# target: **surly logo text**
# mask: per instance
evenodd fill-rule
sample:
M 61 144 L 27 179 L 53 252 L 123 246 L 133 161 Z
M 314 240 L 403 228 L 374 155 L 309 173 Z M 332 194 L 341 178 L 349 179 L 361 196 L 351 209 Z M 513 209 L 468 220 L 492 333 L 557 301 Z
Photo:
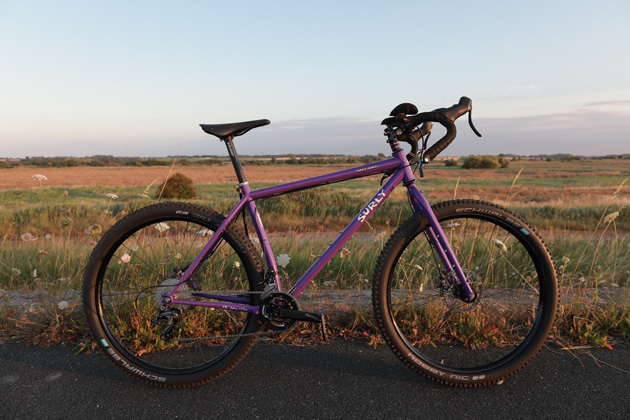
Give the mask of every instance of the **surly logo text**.
M 360 222 L 364 222 L 367 218 L 378 205 L 385 199 L 386 195 L 383 191 L 377 193 L 376 197 L 369 203 L 366 206 L 360 213 L 357 218 Z

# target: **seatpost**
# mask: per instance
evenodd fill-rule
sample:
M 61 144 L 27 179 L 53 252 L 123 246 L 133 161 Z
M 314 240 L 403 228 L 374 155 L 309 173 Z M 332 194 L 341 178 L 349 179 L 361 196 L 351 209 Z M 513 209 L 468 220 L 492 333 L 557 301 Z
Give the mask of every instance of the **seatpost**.
M 231 161 L 238 179 L 239 183 L 242 184 L 247 183 L 240 160 L 237 154 L 232 141 L 232 136 L 220 139 L 225 142 Z

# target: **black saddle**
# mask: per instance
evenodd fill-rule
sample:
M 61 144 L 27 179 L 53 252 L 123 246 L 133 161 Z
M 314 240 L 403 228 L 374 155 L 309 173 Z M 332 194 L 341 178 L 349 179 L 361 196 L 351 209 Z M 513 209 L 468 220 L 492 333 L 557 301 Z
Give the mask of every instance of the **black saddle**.
M 254 128 L 270 124 L 270 120 L 264 119 L 251 121 L 222 124 L 200 124 L 200 126 L 204 132 L 215 136 L 221 139 L 231 138 L 242 135 Z

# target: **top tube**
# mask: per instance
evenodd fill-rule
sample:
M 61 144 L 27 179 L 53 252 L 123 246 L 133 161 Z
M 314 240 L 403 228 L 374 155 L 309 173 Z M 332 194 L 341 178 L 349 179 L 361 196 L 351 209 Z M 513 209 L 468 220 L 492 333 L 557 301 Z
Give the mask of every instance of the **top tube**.
M 279 195 L 303 189 L 324 185 L 338 181 L 354 179 L 383 172 L 401 167 L 404 163 L 398 158 L 391 158 L 391 159 L 369 164 L 315 177 L 266 188 L 255 190 L 250 193 L 250 198 L 255 199 Z

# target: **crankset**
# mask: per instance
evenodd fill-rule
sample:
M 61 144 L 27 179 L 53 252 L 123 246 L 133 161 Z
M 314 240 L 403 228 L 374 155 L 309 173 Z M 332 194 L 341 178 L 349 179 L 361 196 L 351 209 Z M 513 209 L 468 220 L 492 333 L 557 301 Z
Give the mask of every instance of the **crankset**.
M 280 331 L 285 331 L 291 329 L 297 321 L 302 321 L 321 324 L 321 331 L 323 339 L 327 341 L 326 320 L 326 314 L 310 312 L 300 310 L 297 301 L 292 295 L 281 292 L 274 292 L 265 296 L 261 303 L 261 314 L 264 318 L 268 327 L 273 330 Z

